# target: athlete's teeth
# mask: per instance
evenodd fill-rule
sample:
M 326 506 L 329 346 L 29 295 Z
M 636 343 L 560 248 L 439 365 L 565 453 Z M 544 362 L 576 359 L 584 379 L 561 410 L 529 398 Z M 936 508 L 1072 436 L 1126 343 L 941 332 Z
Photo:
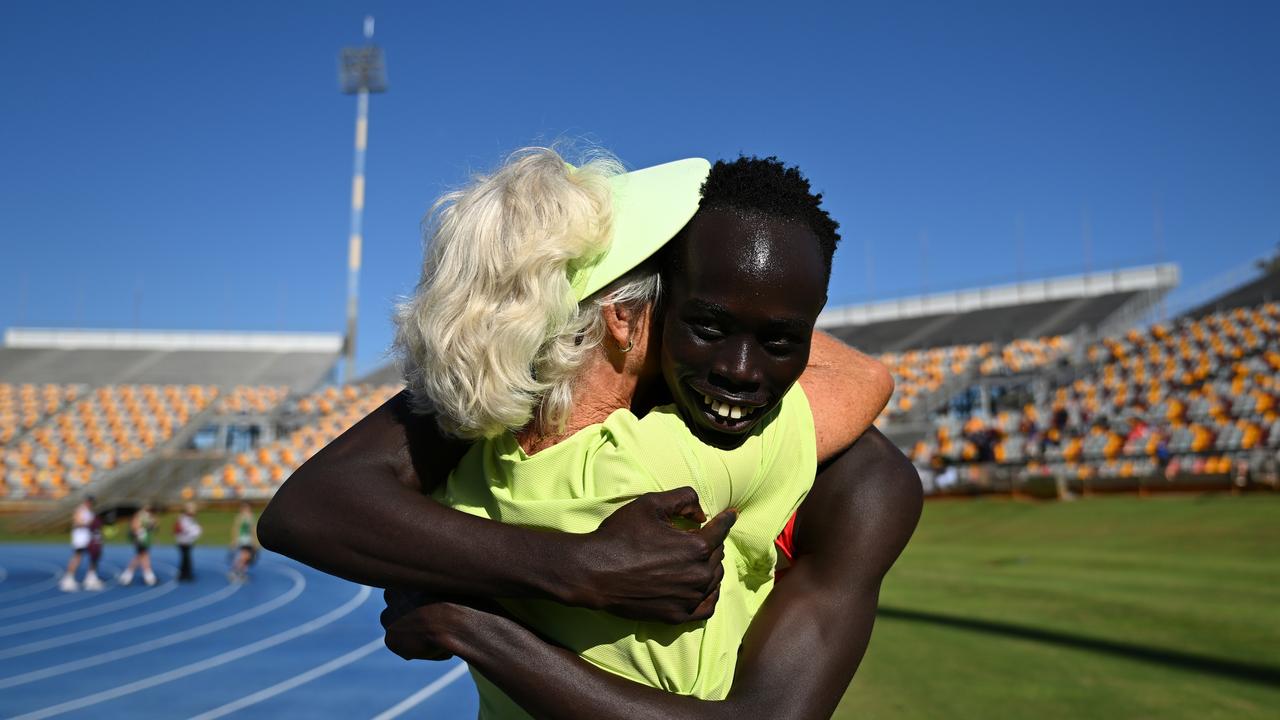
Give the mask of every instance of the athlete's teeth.
M 738 406 L 716 400 L 704 393 L 702 396 L 704 402 L 713 413 L 723 418 L 739 419 L 747 416 L 754 412 L 755 408 L 750 407 Z

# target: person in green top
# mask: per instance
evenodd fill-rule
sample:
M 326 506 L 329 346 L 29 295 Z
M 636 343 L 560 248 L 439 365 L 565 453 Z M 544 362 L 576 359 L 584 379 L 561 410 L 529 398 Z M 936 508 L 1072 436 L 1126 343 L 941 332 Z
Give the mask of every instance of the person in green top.
M 234 556 L 228 578 L 233 583 L 241 583 L 248 580 L 248 569 L 257 551 L 257 542 L 255 520 L 250 503 L 242 501 L 237 515 L 233 521 L 231 530 L 232 534 L 231 543 Z
M 141 569 L 144 583 L 149 586 L 156 585 L 157 579 L 152 568 L 150 553 L 150 548 L 157 521 L 152 511 L 152 505 L 148 501 L 131 517 L 129 534 L 135 549 L 135 554 L 125 569 L 118 577 L 119 585 L 131 585 L 136 570 Z

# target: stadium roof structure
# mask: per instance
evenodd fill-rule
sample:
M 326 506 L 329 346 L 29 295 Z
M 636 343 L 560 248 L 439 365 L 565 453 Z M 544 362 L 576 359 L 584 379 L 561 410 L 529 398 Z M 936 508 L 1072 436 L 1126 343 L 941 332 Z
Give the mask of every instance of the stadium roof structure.
M 139 383 L 145 384 L 284 385 L 300 389 L 312 388 L 331 373 L 342 347 L 341 335 L 324 333 L 233 333 L 198 331 L 153 331 L 13 328 L 6 330 L 0 352 L 0 381 L 14 383 L 82 383 L 92 385 Z
M 354 384 L 384 385 L 400 383 L 403 383 L 403 377 L 399 370 L 398 365 L 394 362 L 390 362 L 371 371 L 365 375 L 353 381 Z
M 1187 311 L 1183 315 L 1190 318 L 1199 318 L 1212 313 L 1236 308 L 1253 306 L 1280 300 L 1280 264 L 1276 267 L 1265 269 L 1253 279 L 1229 290 Z
M 1114 325 L 1134 322 L 1151 310 L 1161 298 L 1178 284 L 1180 274 L 1177 265 L 1163 264 L 1120 270 L 1061 277 L 934 294 L 828 309 L 819 317 L 817 325 L 846 342 L 867 352 L 885 352 L 1069 334 L 1083 328 L 1104 332 Z

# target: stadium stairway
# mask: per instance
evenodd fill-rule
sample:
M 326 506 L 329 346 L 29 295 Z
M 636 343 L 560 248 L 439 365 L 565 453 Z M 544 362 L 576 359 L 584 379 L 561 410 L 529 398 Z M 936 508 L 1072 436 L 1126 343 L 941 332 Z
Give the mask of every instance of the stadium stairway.
M 126 478 L 121 478 L 113 488 L 112 501 L 120 505 L 139 505 L 147 501 L 163 505 L 173 505 L 184 499 L 181 491 L 197 482 L 200 477 L 227 462 L 226 456 L 201 453 L 182 452 L 177 454 L 162 453 L 152 458 L 152 462 L 143 467 L 138 468 Z
M 112 484 L 107 501 L 117 505 L 139 505 L 148 501 L 164 505 L 174 504 L 194 496 L 194 490 L 187 490 L 198 484 L 200 477 L 229 462 L 230 452 L 202 452 L 189 450 L 193 436 L 210 420 L 226 421 L 229 413 L 239 411 L 240 407 L 228 407 L 228 403 L 235 403 L 235 394 L 228 394 L 197 415 L 168 443 L 149 454 L 147 458 L 131 467 Z M 271 406 L 252 408 L 263 425 L 280 426 L 284 411 L 283 400 L 288 393 L 282 388 L 281 398 L 272 400 Z
M 1034 326 L 1026 333 L 1026 337 L 1035 338 L 1051 334 L 1051 331 L 1067 324 L 1069 319 L 1085 310 L 1092 302 L 1093 298 L 1079 298 L 1066 304 L 1045 318 L 1045 320 Z M 1083 323 L 1074 327 L 1068 332 L 1082 336 L 1088 333 Z
M 901 352 L 922 347 L 928 347 L 927 343 L 922 345 L 922 341 L 934 335 L 943 327 L 951 323 L 954 319 L 954 315 L 940 315 L 932 320 L 924 323 L 914 331 L 904 336 L 899 340 L 891 342 L 884 347 L 882 351 L 895 352 Z
M 147 501 L 160 502 L 175 500 L 181 491 L 180 483 L 166 489 L 165 483 L 178 483 L 181 476 L 173 474 L 175 469 L 197 471 L 192 465 L 183 463 L 189 458 L 173 458 L 174 454 L 188 445 L 192 437 L 209 419 L 217 414 L 217 403 L 209 403 L 206 407 L 191 416 L 185 424 L 167 440 L 134 461 L 116 467 L 103 473 L 81 492 L 73 493 L 57 501 L 42 512 L 32 514 L 16 526 L 20 530 L 38 532 L 64 527 L 85 492 L 94 494 L 99 509 L 127 506 L 136 507 Z M 198 467 L 203 470 L 225 462 L 225 458 L 206 458 L 206 463 Z M 198 478 L 197 473 L 186 478 Z
M 930 424 L 931 410 L 957 393 L 973 384 L 980 374 L 979 362 L 972 362 L 962 373 L 950 376 L 935 390 L 918 395 L 910 410 L 902 413 L 892 421 L 894 426 L 901 426 L 899 433 L 910 427 Z

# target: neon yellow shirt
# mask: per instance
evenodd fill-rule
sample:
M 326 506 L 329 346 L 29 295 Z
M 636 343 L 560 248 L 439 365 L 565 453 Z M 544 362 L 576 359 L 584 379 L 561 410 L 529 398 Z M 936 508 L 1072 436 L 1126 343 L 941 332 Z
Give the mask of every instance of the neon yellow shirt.
M 709 620 L 677 626 L 624 619 L 609 614 L 541 600 L 505 600 L 502 604 L 523 623 L 603 669 L 642 684 L 704 699 L 724 699 L 730 688 L 740 644 L 749 623 L 771 589 L 777 554 L 773 542 L 811 487 L 816 470 L 816 448 L 813 421 L 805 395 L 797 383 L 740 447 L 722 451 L 697 441 L 672 406 L 663 406 L 638 419 L 628 410 L 616 410 L 604 423 L 589 426 L 554 446 L 528 456 L 510 433 L 474 444 L 436 497 L 442 503 L 466 512 L 510 524 L 577 533 L 590 532 L 617 509 L 641 494 L 687 486 L 695 488 L 708 518 L 731 506 L 740 514 L 725 543 L 724 574 L 716 610 Z M 479 692 L 482 720 L 530 717 L 495 686 L 473 670 Z

